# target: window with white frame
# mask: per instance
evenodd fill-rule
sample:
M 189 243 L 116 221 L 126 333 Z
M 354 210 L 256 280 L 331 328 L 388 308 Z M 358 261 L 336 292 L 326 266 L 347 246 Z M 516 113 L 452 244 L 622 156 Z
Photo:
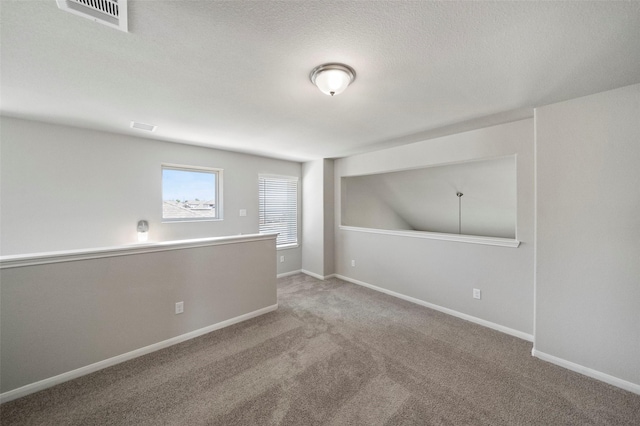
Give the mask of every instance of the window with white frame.
M 259 233 L 279 233 L 276 242 L 278 248 L 297 245 L 298 240 L 297 235 L 297 212 L 298 190 L 298 177 L 292 177 L 263 175 L 259 175 Z
M 222 170 L 218 169 L 186 166 L 168 165 L 162 165 L 162 215 L 163 221 L 190 221 L 213 220 L 222 219 L 222 198 L 221 190 Z

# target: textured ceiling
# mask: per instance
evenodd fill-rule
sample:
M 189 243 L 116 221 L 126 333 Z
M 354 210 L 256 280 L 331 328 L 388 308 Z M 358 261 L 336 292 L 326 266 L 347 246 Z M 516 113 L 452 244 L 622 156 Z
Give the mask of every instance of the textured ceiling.
M 1 113 L 6 115 L 184 143 L 194 144 L 296 160 L 337 157 L 530 116 L 534 107 L 640 82 L 640 2 L 389 2 L 147 1 L 129 0 L 129 34 L 59 10 L 55 1 L 1 1 Z M 324 62 L 344 62 L 357 70 L 357 80 L 341 95 L 331 99 L 308 82 L 309 70 Z M 128 128 L 131 120 L 158 125 L 156 133 L 148 134 Z

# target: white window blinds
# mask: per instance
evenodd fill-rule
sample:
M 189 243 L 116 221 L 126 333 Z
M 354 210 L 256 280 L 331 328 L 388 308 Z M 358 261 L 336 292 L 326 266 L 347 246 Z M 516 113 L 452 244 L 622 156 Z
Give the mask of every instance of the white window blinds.
M 259 175 L 259 233 L 271 233 L 278 232 L 277 243 L 278 247 L 297 243 L 297 189 L 298 181 L 297 177 L 280 177 Z

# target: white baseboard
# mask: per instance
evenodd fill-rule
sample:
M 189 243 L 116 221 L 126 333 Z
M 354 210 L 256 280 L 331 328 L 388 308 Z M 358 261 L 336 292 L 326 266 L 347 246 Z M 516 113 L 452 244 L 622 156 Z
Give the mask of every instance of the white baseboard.
M 305 274 L 321 280 L 325 280 L 325 277 L 321 275 L 317 274 L 313 272 L 302 269 L 301 272 Z
M 297 274 L 302 272 L 302 270 L 300 268 L 299 270 L 291 271 L 279 274 L 277 274 L 277 278 L 280 278 Z
M 334 276 L 343 280 L 375 290 L 419 305 L 423 306 L 472 322 L 519 338 L 533 343 L 533 335 L 529 334 L 485 320 L 447 308 L 427 302 L 386 289 L 369 284 L 365 282 L 337 274 L 334 274 Z
M 623 389 L 636 394 L 640 395 L 640 384 L 632 383 L 587 367 L 538 351 L 534 348 L 532 351 L 532 355 L 540 359 L 570 370 L 609 384 Z
M 320 275 L 313 272 L 302 269 L 300 272 L 318 279 L 323 281 L 337 276 L 336 274 L 332 274 L 325 276 Z
M 245 314 L 184 334 L 126 353 L 101 361 L 30 384 L 0 394 L 0 403 L 7 402 L 56 385 L 100 370 L 147 354 L 194 338 L 231 325 L 277 310 L 278 304 L 276 304 Z

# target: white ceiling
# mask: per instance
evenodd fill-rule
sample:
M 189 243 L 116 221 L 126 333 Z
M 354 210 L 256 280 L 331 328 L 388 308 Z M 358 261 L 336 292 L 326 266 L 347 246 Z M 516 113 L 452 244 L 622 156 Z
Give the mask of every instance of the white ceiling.
M 640 82 L 640 2 L 405 2 L 363 1 L 324 2 L 214 1 L 129 1 L 129 33 L 125 33 L 57 9 L 56 1 L 1 1 L 1 114 L 183 143 L 207 146 L 301 161 L 347 155 L 531 116 L 534 107 Z M 310 69 L 324 62 L 343 62 L 356 69 L 357 79 L 343 94 L 331 99 L 309 83 Z M 157 132 L 150 134 L 128 128 L 131 120 L 158 125 Z

